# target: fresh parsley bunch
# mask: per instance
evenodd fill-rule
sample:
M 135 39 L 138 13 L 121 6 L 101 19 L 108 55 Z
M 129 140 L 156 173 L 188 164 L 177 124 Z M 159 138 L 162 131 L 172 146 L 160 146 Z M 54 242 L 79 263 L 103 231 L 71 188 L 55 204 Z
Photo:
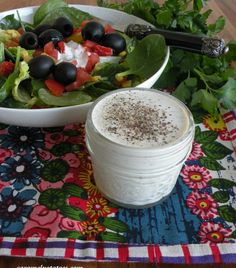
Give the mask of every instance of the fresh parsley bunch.
M 231 40 L 228 44 L 229 48 L 229 53 L 218 58 L 213 58 L 172 48 L 169 62 L 163 74 L 154 87 L 158 88 L 175 89 L 173 94 L 188 105 L 192 110 L 201 108 L 213 115 L 218 115 L 220 106 L 226 109 L 236 109 L 236 70 L 231 66 L 232 61 L 236 60 L 236 42 Z M 203 35 L 212 36 L 216 35 L 222 31 L 225 25 L 225 18 L 221 16 L 212 24 L 208 23 L 208 19 L 213 10 L 209 9 L 203 12 L 203 7 L 207 4 L 207 0 L 166 0 L 163 4 L 159 4 L 152 0 L 132 0 L 122 3 L 110 3 L 106 0 L 97 0 L 99 6 L 114 8 L 139 17 L 151 23 L 157 27 L 170 30 L 186 32 L 198 35 Z

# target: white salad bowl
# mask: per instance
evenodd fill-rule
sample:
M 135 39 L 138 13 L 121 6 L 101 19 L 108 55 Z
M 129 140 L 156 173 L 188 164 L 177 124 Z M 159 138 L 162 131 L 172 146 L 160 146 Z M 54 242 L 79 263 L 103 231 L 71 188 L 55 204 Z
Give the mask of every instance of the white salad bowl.
M 10 108 L 0 107 L 0 122 L 5 124 L 22 126 L 27 127 L 51 127 L 62 126 L 67 124 L 76 123 L 81 123 L 85 122 L 87 114 L 92 102 L 87 103 L 79 105 L 64 107 L 53 108 L 33 109 L 28 109 Z M 70 5 L 88 13 L 94 16 L 106 21 L 111 22 L 115 25 L 124 25 L 128 24 L 133 23 L 145 24 L 150 25 L 149 23 L 139 18 L 132 15 L 127 14 L 123 12 L 111 9 L 96 6 L 82 5 Z M 154 75 L 137 86 L 143 88 L 151 88 L 161 75 L 165 68 L 169 59 L 169 49 L 167 46 L 167 52 L 164 60 L 162 66 L 158 69 Z M 37 7 L 27 7 L 18 9 L 20 16 L 23 21 L 31 22 L 34 13 Z M 17 10 L 9 10 L 11 11 L 2 12 L 0 15 L 0 19 L 10 14 L 14 14 L 17 19 Z

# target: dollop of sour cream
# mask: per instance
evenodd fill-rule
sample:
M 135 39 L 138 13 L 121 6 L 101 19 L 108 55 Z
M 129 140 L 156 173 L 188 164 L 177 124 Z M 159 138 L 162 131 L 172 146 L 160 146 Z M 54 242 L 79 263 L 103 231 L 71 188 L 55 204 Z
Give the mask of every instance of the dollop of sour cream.
M 68 43 L 64 43 L 64 51 L 63 53 L 59 52 L 58 55 L 58 59 L 57 57 L 58 63 L 59 63 L 63 61 L 72 62 L 76 65 L 77 68 L 81 67 L 84 68 L 86 67 L 88 60 L 88 59 L 90 52 L 86 51 L 86 49 L 81 45 L 73 41 L 69 41 Z

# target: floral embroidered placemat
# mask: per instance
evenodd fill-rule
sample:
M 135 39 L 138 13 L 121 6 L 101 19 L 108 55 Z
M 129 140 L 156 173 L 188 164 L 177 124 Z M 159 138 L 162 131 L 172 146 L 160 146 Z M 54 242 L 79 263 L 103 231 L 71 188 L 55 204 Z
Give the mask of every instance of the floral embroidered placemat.
M 141 209 L 127 209 L 119 207 L 105 199 L 99 192 L 95 185 L 90 158 L 84 142 L 84 125 L 69 125 L 64 127 L 40 129 L 1 125 L 0 130 L 0 255 L 17 256 L 63 258 L 70 258 L 76 260 L 94 260 L 127 262 L 132 261 L 156 263 L 205 263 L 236 262 L 236 157 L 234 153 L 236 136 L 236 129 L 235 112 L 225 112 L 222 118 L 216 119 L 208 115 L 199 113 L 195 114 L 196 132 L 195 140 L 191 154 L 183 167 L 174 191 L 164 202 L 151 208 Z

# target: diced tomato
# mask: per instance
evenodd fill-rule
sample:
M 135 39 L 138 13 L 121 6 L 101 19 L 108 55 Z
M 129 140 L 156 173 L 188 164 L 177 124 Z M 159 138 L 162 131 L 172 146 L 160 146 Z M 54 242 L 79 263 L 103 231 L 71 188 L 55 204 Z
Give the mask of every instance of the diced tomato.
M 98 44 L 94 42 L 89 40 L 88 40 L 84 41 L 84 43 L 82 45 L 87 48 L 91 50 L 95 50 L 94 49 L 97 45 Z
M 83 68 L 78 68 L 76 76 L 76 80 L 79 81 L 83 84 L 91 80 L 91 75 Z
M 58 57 L 58 52 L 57 48 L 56 50 L 52 41 L 48 42 L 46 45 L 45 43 L 44 49 L 44 53 L 48 54 L 50 56 L 55 59 L 59 58 Z
M 63 41 L 59 41 L 61 42 L 57 42 L 59 43 L 57 44 L 60 52 L 63 53 L 65 52 L 65 43 Z
M 111 26 L 113 25 L 107 24 L 104 26 L 105 32 L 106 33 L 110 33 L 115 32 L 115 29 Z
M 72 91 L 77 89 L 81 86 L 87 82 L 91 80 L 91 75 L 83 68 L 78 68 L 77 74 L 76 77 L 76 81 L 66 86 L 65 89 L 67 91 Z
M 45 83 L 48 89 L 53 95 L 57 96 L 61 96 L 63 93 L 65 89 L 63 85 L 52 79 L 48 79 L 44 81 L 46 82 Z
M 15 65 L 14 63 L 8 61 L 4 61 L 0 63 L 0 77 L 2 76 L 6 77 L 8 76 L 14 71 Z
M 88 61 L 86 66 L 85 69 L 87 72 L 91 72 L 93 69 L 95 65 L 95 64 L 99 62 L 99 55 L 95 53 L 91 53 L 88 58 Z
M 80 26 L 83 28 L 87 23 L 91 21 L 92 20 L 85 20 L 83 21 L 82 21 Z
M 96 53 L 100 56 L 111 56 L 113 55 L 113 51 L 112 48 L 107 47 L 103 46 L 97 44 L 94 49 L 93 51 Z

